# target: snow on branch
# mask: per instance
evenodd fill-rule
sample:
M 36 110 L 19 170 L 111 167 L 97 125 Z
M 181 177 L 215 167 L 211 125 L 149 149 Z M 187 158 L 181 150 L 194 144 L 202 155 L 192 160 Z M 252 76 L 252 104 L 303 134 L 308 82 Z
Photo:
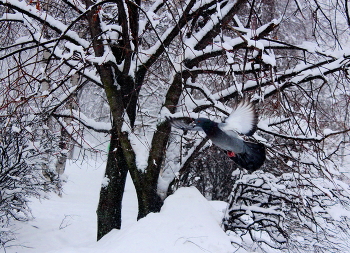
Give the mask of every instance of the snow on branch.
M 218 18 L 219 13 L 215 12 L 204 27 L 196 34 L 191 36 L 197 40 L 194 45 L 193 50 L 201 50 L 205 48 L 212 40 L 215 36 L 216 37 L 220 32 L 219 26 L 224 26 L 230 22 L 233 16 L 237 13 L 240 8 L 246 1 L 239 0 L 235 1 L 228 1 L 220 10 L 220 14 L 221 18 Z
M 272 247 L 278 247 L 278 245 L 294 240 L 292 232 L 299 231 L 311 236 L 316 230 L 318 236 L 327 236 L 328 233 L 326 228 L 336 220 L 341 221 L 342 217 L 350 217 L 350 212 L 340 210 L 339 216 L 334 213 L 341 203 L 348 202 L 348 194 L 342 195 L 339 192 L 346 192 L 348 187 L 343 188 L 341 184 L 337 186 L 338 181 L 334 182 L 320 178 L 310 178 L 310 174 L 289 173 L 285 173 L 280 177 L 276 177 L 268 173 L 253 173 L 255 174 L 241 176 L 241 179 L 237 180 L 232 190 L 230 204 L 224 223 L 225 228 L 233 232 L 243 231 L 247 231 L 246 235 L 252 240 L 256 242 L 263 242 Z
M 177 36 L 180 31 L 192 17 L 188 14 L 195 3 L 195 0 L 191 0 L 188 4 L 186 8 L 183 12 L 178 14 L 180 18 L 179 17 L 179 21 L 175 20 L 175 25 L 173 27 L 169 27 L 161 36 L 159 36 L 154 26 L 153 29 L 156 33 L 158 37 L 157 42 L 151 47 L 147 50 L 143 51 L 142 54 L 143 58 L 140 58 L 140 66 L 147 67 L 152 65 L 155 61 L 165 50 L 173 40 Z M 152 26 L 151 20 L 154 18 L 151 16 L 149 16 L 149 13 L 145 13 L 146 17 Z
M 84 13 L 86 10 L 85 4 L 84 4 L 79 0 L 61 0 L 64 2 L 74 10 L 75 10 L 80 14 Z
M 87 128 L 95 131 L 96 132 L 106 133 L 110 133 L 111 129 L 111 125 L 110 123 L 98 122 L 93 119 L 89 118 L 84 114 L 81 112 L 74 110 L 64 110 L 64 111 L 57 113 L 55 113 L 51 114 L 55 117 L 69 118 L 74 120 L 80 123 L 86 127 Z
M 266 77 L 261 79 L 260 83 L 258 83 L 254 80 L 248 80 L 244 84 L 239 84 L 236 86 L 231 86 L 223 90 L 213 94 L 211 98 L 223 103 L 234 97 L 236 97 L 240 91 L 236 87 L 242 87 L 246 91 L 253 90 L 259 88 L 263 88 L 263 97 L 266 98 L 289 87 L 317 79 L 325 79 L 323 77 L 332 73 L 346 69 L 350 66 L 350 56 L 348 55 L 346 50 L 343 50 L 343 56 L 340 51 L 337 55 L 341 55 L 338 59 L 330 59 L 319 62 L 318 63 L 300 64 L 290 69 L 275 73 L 276 78 L 274 80 Z M 213 104 L 206 103 L 198 106 L 194 111 L 199 111 L 213 106 Z
M 19 42 L 6 47 L 0 47 L 0 51 L 4 51 L 12 48 L 19 47 L 19 49 L 6 53 L 2 56 L 1 55 L 0 60 L 3 60 L 12 56 L 20 53 L 24 51 L 33 49 L 38 47 L 38 45 L 43 47 L 49 45 L 54 42 L 58 40 L 56 39 L 52 39 L 54 40 L 50 40 L 39 42 L 39 43 L 35 40 L 27 41 L 23 42 Z M 26 36 L 22 38 L 30 39 L 31 37 Z M 33 45 L 24 46 L 28 44 L 32 44 Z
M 198 66 L 200 62 L 221 55 L 226 52 L 236 51 L 241 48 L 255 48 L 261 52 L 264 48 L 264 44 L 258 41 L 268 34 L 276 27 L 277 27 L 280 21 L 278 20 L 273 20 L 267 24 L 262 26 L 255 31 L 254 32 L 249 29 L 245 29 L 246 34 L 242 34 L 230 26 L 227 27 L 231 30 L 234 30 L 238 35 L 238 37 L 234 38 L 226 36 L 222 36 L 216 40 L 221 42 L 215 42 L 215 41 L 206 47 L 200 50 L 197 50 L 195 45 L 198 38 L 194 37 L 185 41 L 185 44 L 187 47 L 185 56 L 186 60 L 185 64 L 187 68 L 191 69 L 195 66 Z M 240 69 L 245 69 L 244 65 Z M 250 63 L 247 64 L 250 65 Z
M 339 131 L 334 131 L 327 129 L 324 130 L 324 134 L 323 136 L 319 136 L 315 135 L 316 136 L 296 135 L 298 136 L 290 135 L 286 135 L 275 132 L 269 127 L 264 124 L 265 123 L 260 122 L 258 125 L 258 129 L 263 132 L 270 134 L 274 136 L 281 137 L 281 138 L 294 140 L 301 141 L 306 141 L 321 142 L 325 140 L 327 138 L 332 136 L 346 133 L 350 131 L 350 129 L 346 129 Z
M 80 38 L 80 36 L 76 32 L 67 29 L 68 27 L 64 24 L 47 13 L 41 10 L 37 10 L 34 6 L 29 5 L 24 1 L 19 1 L 15 0 L 9 1 L 0 0 L 0 5 L 3 5 L 18 11 L 17 15 L 22 18 L 22 20 L 26 23 L 25 16 L 29 17 L 41 23 L 46 25 L 52 29 L 56 32 L 60 34 L 65 34 L 64 38 L 72 42 L 85 48 L 89 47 L 90 43 L 84 39 Z

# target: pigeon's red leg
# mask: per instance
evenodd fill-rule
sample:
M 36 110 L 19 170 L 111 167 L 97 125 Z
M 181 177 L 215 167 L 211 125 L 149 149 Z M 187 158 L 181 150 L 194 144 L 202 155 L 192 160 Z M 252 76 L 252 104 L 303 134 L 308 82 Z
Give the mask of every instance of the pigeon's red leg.
M 235 153 L 231 151 L 227 151 L 227 155 L 230 157 L 234 157 L 237 155 Z

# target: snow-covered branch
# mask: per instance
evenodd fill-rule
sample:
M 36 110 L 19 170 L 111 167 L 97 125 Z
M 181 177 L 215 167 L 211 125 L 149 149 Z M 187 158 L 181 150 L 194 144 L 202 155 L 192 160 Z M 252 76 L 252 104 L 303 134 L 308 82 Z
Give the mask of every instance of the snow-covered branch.
M 105 133 L 110 133 L 111 131 L 111 124 L 107 123 L 98 122 L 93 119 L 88 118 L 88 117 L 81 112 L 78 112 L 74 110 L 68 111 L 67 110 L 59 113 L 54 113 L 51 115 L 57 118 L 65 118 L 74 120 L 85 126 L 88 129 L 92 130 L 96 132 Z
M 67 26 L 47 13 L 42 11 L 37 10 L 34 6 L 29 5 L 24 1 L 12 0 L 14 1 L 6 1 L 0 0 L 0 5 L 8 7 L 16 11 L 21 18 L 25 21 L 26 16 L 39 22 L 46 25 L 59 34 L 66 34 L 62 37 L 72 42 L 85 48 L 89 47 L 89 42 L 84 39 L 80 38 L 80 36 L 76 32 L 67 29 Z
M 274 136 L 279 137 L 286 139 L 301 141 L 308 141 L 317 142 L 321 142 L 328 138 L 329 137 L 346 133 L 350 131 L 350 129 L 346 129 L 339 131 L 333 131 L 329 129 L 325 129 L 324 134 L 323 136 L 308 136 L 300 135 L 296 136 L 292 135 L 286 135 L 275 132 L 270 128 L 263 124 L 259 124 L 258 129 L 263 132 L 270 134 Z

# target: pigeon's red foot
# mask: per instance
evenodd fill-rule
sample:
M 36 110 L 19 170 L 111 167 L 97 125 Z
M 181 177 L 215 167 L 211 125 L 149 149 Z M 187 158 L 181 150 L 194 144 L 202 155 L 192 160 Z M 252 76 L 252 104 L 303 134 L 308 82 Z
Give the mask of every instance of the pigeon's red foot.
M 235 153 L 231 151 L 227 151 L 227 155 L 230 157 L 234 157 L 237 155 Z

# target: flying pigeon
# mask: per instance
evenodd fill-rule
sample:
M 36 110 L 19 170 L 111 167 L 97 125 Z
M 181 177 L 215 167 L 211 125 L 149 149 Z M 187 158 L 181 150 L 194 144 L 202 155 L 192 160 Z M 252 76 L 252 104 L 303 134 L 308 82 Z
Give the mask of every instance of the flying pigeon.
M 213 144 L 226 151 L 228 156 L 238 165 L 246 169 L 250 172 L 257 170 L 262 166 L 265 160 L 265 146 L 254 139 L 252 136 L 257 129 L 258 117 L 257 113 L 253 104 L 246 100 L 243 100 L 236 105 L 231 114 L 227 117 L 223 123 L 218 123 L 206 118 L 201 118 L 195 119 L 188 117 L 175 118 L 167 117 L 168 121 L 176 128 L 181 129 L 184 131 L 204 131 Z

